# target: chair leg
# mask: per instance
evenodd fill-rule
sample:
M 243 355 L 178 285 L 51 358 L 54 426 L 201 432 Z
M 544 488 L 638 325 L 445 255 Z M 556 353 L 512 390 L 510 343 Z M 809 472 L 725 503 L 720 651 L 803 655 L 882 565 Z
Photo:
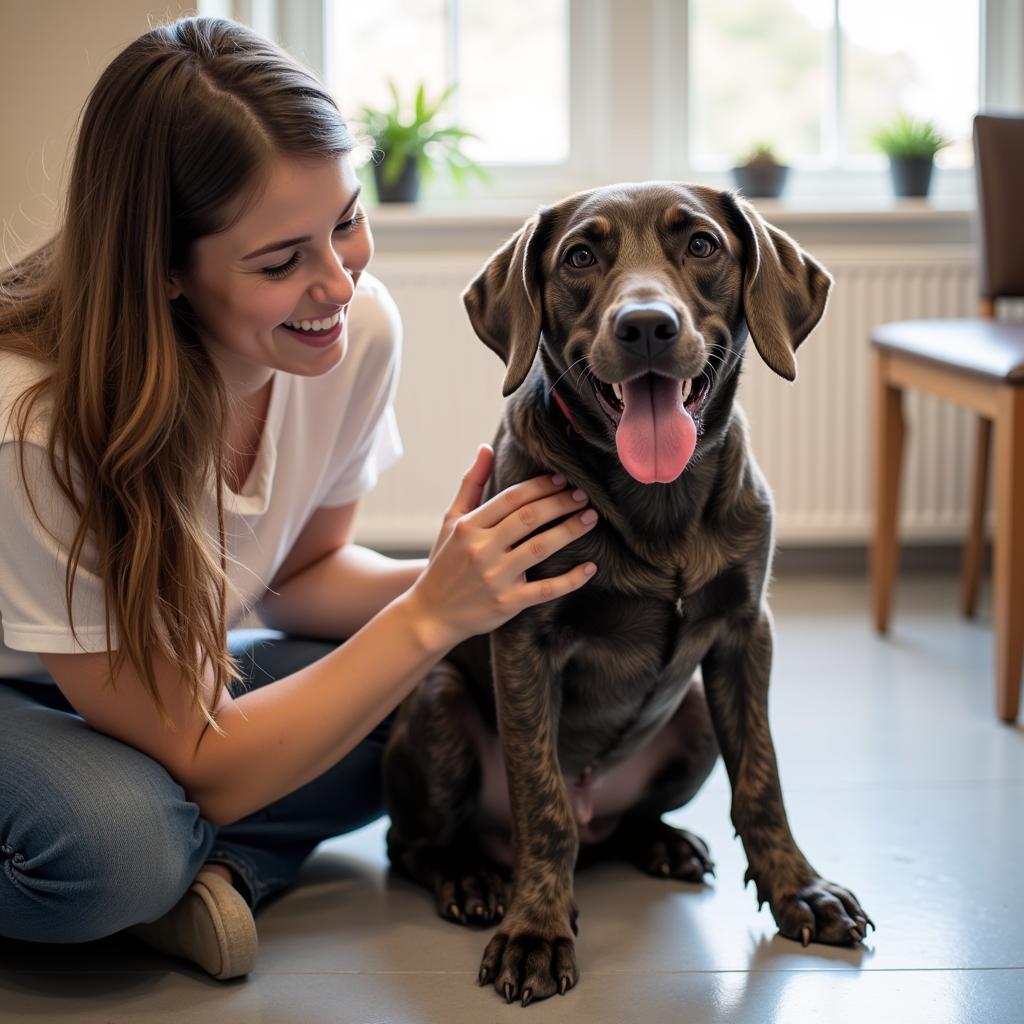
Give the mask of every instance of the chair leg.
M 1024 664 L 1024 387 L 1006 387 L 1001 390 L 995 428 L 995 506 L 996 512 L 993 559 L 993 609 L 996 655 L 996 699 L 998 716 L 1005 722 L 1015 723 L 1019 711 L 1022 668 Z
M 893 587 L 898 557 L 897 533 L 900 481 L 905 428 L 902 404 L 902 390 L 891 385 L 888 380 L 888 356 L 881 352 L 875 352 L 875 430 L 874 531 L 871 555 L 872 594 L 875 625 L 878 633 L 888 632 Z
M 961 604 L 963 616 L 970 618 L 975 615 L 982 568 L 984 541 L 984 524 L 989 468 L 992 421 L 986 417 L 978 415 L 977 420 L 977 434 L 969 530 L 963 554 Z

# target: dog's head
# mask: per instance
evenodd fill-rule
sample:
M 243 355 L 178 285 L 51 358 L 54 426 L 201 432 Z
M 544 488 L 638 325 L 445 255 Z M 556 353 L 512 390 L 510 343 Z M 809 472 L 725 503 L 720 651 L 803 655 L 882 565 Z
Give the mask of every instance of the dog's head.
M 777 373 L 789 380 L 796 378 L 795 350 L 822 317 L 831 281 L 829 274 L 785 234 L 765 222 L 750 204 L 733 194 L 706 187 L 658 182 L 612 186 L 581 193 L 538 212 L 490 259 L 462 297 L 476 333 L 508 365 L 503 390 L 507 397 L 523 383 L 540 345 L 549 384 L 565 390 L 565 400 L 590 442 L 616 448 L 625 470 L 642 483 L 670 482 L 682 474 L 713 412 L 731 403 L 748 328 L 761 358 Z

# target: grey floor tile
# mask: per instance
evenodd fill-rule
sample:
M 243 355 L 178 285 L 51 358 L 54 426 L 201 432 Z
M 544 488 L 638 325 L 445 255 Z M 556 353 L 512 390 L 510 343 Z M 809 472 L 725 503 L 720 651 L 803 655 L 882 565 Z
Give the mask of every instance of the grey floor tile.
M 6 994 L 0 1020 L 42 1024 L 136 1024 L 161 1021 L 189 1024 L 422 1024 L 534 1022 L 644 1024 L 811 1024 L 819 1021 L 844 1024 L 1018 1024 L 1024 999 L 1024 970 L 916 971 L 861 973 L 786 972 L 594 974 L 577 990 L 528 1007 L 508 1006 L 491 990 L 478 989 L 466 976 L 430 974 L 274 976 L 258 977 L 244 984 L 223 986 L 178 976 L 116 988 L 96 976 L 74 983 L 58 996 L 25 987 Z
M 325 844 L 304 869 L 302 884 L 260 914 L 261 951 L 256 973 L 247 981 L 222 985 L 121 937 L 76 947 L 34 947 L 0 942 L 0 1022 L 292 1022 L 482 1022 L 521 1019 L 602 1022 L 721 1021 L 764 1024 L 795 1021 L 1024 1022 L 1024 890 L 1018 875 L 1024 843 L 1024 728 L 1000 725 L 993 714 L 991 632 L 984 612 L 976 624 L 958 619 L 954 579 L 902 580 L 892 636 L 880 641 L 870 629 L 863 581 L 783 580 L 773 586 L 777 633 L 771 715 L 790 819 L 800 847 L 823 874 L 855 891 L 879 927 L 859 950 L 803 948 L 778 936 L 768 909 L 758 911 L 752 889 L 743 889 L 744 854 L 729 824 L 729 787 L 720 767 L 694 802 L 671 818 L 709 840 L 718 875 L 707 887 L 685 886 L 646 877 L 624 865 L 606 864 L 578 873 L 580 987 L 523 1011 L 474 984 L 480 954 L 491 931 L 460 928 L 437 919 L 428 893 L 387 873 L 382 823 Z

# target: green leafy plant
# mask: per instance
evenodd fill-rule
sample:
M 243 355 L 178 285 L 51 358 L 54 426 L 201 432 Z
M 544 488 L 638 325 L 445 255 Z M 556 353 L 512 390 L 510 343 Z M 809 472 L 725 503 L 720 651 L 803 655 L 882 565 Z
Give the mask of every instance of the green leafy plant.
M 752 166 L 783 166 L 782 161 L 778 158 L 774 146 L 766 141 L 755 141 L 749 148 L 737 161 L 736 165 L 741 167 Z
M 483 180 L 490 180 L 487 172 L 462 151 L 463 141 L 478 137 L 454 124 L 441 124 L 441 115 L 456 86 L 449 86 L 436 100 L 428 101 L 424 84 L 420 84 L 413 100 L 411 112 L 407 112 L 394 81 L 389 83 L 392 101 L 388 107 L 364 106 L 360 118 L 375 147 L 383 153 L 380 162 L 382 182 L 392 184 L 398 181 L 410 160 L 415 162 L 424 180 L 438 167 L 447 169 L 458 187 L 463 187 L 467 175 L 474 175 Z
M 872 138 L 874 145 L 882 152 L 893 159 L 910 158 L 932 159 L 940 149 L 950 144 L 950 140 L 941 135 L 933 123 L 929 121 L 918 120 L 902 113 L 876 131 Z

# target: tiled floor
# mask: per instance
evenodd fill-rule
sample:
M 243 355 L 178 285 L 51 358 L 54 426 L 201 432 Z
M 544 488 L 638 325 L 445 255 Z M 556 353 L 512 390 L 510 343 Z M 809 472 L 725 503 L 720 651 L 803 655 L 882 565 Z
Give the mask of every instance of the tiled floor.
M 931 1024 L 1024 1022 L 1024 728 L 998 725 L 993 712 L 991 636 L 986 616 L 971 624 L 956 617 L 956 581 L 945 577 L 920 577 L 901 582 L 893 636 L 881 642 L 869 628 L 866 585 L 861 580 L 786 579 L 773 587 L 777 637 L 771 712 L 789 814 L 798 843 L 821 872 L 855 891 L 879 927 L 860 949 L 803 948 L 777 936 L 769 911 L 757 912 L 752 890 L 743 890 L 744 857 L 728 823 L 728 785 L 721 768 L 678 821 L 707 838 L 718 866 L 718 881 L 704 889 L 651 879 L 620 865 L 603 865 L 578 875 L 580 985 L 571 993 L 522 1009 L 475 985 L 479 956 L 490 932 L 461 929 L 434 917 L 427 893 L 387 876 L 380 824 L 323 846 L 306 867 L 304 884 L 259 915 L 261 950 L 256 972 L 247 980 L 223 985 L 119 938 L 77 948 L 0 946 L 0 1022 L 143 1022 L 245 1024 L 336 1021 L 348 1024 L 521 1021 L 660 1022 Z

